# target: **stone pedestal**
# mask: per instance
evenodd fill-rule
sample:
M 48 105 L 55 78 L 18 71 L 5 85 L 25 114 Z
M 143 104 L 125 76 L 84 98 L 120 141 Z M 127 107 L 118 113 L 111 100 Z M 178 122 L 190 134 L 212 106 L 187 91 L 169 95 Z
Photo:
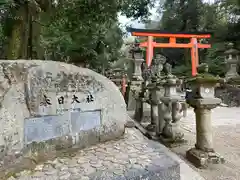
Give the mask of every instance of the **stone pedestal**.
M 203 75 L 199 75 L 196 77 L 191 79 L 189 82 L 193 91 L 193 93 L 189 100 L 187 99 L 188 102 L 194 109 L 196 120 L 196 142 L 195 147 L 186 152 L 186 156 L 188 160 L 198 167 L 207 167 L 209 163 L 223 163 L 224 159 L 218 154 L 214 150 L 213 143 L 211 117 L 211 110 L 216 107 L 221 103 L 220 99 L 214 97 L 214 87 L 218 80 L 214 77 Z
M 142 81 L 141 88 L 138 92 L 137 90 L 138 94 L 135 95 L 136 103 L 135 112 L 134 117 L 136 121 L 140 123 L 142 122 L 144 107 L 143 107 L 145 99 L 145 83 L 143 82 Z
M 141 123 L 143 115 L 143 102 L 141 97 L 136 97 L 136 107 L 135 111 L 134 118 L 137 122 Z
M 165 121 L 163 116 L 165 108 L 164 105 L 164 103 L 160 102 L 158 105 L 158 119 L 156 123 L 156 136 L 160 136 L 163 131 L 163 129 L 165 125 Z
M 194 110 L 196 117 L 196 128 L 197 126 L 196 133 L 196 148 L 197 148 L 204 151 L 213 151 L 212 132 L 211 112 L 211 109 L 201 108 L 197 108 Z M 213 102 L 215 103 L 220 99 L 213 99 Z
M 151 105 L 151 123 L 147 128 L 147 130 L 155 132 L 156 124 L 156 122 L 158 118 L 158 107 L 157 103 L 152 102 Z

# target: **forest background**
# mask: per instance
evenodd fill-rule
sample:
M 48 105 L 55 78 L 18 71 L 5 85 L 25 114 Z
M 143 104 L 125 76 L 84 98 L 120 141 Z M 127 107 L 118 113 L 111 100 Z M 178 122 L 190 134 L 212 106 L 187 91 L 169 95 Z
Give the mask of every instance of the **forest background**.
M 212 3 L 200 0 L 125 0 L 36 0 L 0 0 L 0 59 L 50 59 L 56 61 L 62 61 L 88 67 L 97 71 L 102 72 L 109 67 L 112 63 L 124 57 L 125 53 L 121 49 L 124 43 L 124 39 L 126 35 L 121 26 L 118 18 L 120 14 L 132 19 L 137 19 L 145 24 L 145 28 L 165 30 L 173 32 L 194 31 L 209 31 L 213 33 L 212 38 L 208 42 L 212 44 L 212 48 L 199 50 L 200 61 L 208 63 L 210 72 L 215 75 L 224 76 L 225 71 L 224 58 L 224 52 L 228 43 L 233 42 L 236 49 L 240 48 L 240 0 L 216 0 Z M 190 75 L 191 69 L 190 53 L 188 49 L 156 49 L 155 53 L 161 53 L 167 57 L 169 62 L 173 65 L 173 70 L 176 75 L 183 76 Z M 150 11 L 153 7 L 157 10 L 155 16 L 160 18 L 154 21 L 149 20 L 151 16 Z M 156 42 L 165 41 L 167 39 L 157 39 Z M 142 41 L 145 39 L 138 39 Z

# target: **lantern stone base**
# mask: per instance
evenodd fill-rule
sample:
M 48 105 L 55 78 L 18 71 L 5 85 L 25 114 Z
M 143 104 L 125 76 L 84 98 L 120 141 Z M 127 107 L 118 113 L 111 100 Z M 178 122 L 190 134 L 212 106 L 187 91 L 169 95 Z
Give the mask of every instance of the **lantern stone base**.
M 170 148 L 172 148 L 180 146 L 187 143 L 187 140 L 186 140 L 182 138 L 178 138 L 174 139 L 172 138 L 168 138 L 162 135 L 159 136 L 159 141 L 166 146 Z
M 215 152 L 206 152 L 195 148 L 191 148 L 193 149 L 188 150 L 186 154 L 186 158 L 198 168 L 206 168 L 211 164 L 221 164 L 225 162 L 224 158 L 219 154 Z
M 150 124 L 146 126 L 146 130 L 151 132 L 155 132 L 156 126 L 155 124 Z

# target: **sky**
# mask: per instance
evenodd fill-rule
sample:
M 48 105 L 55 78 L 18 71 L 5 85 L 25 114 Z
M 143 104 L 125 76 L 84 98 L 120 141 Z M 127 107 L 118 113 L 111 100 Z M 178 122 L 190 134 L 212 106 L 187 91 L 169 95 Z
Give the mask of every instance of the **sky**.
M 143 24 L 137 20 L 132 20 L 128 18 L 125 16 L 119 15 L 119 19 L 118 17 L 120 23 L 123 25 L 121 26 L 125 26 L 132 25 L 132 27 L 137 28 L 144 28 L 144 24 Z M 150 11 L 152 15 L 150 17 L 151 21 L 152 20 L 156 18 L 157 18 L 155 14 L 156 14 L 156 8 L 151 9 Z
M 125 27 L 129 25 L 132 25 L 132 27 L 137 28 L 144 28 L 144 24 L 140 22 L 139 22 L 136 20 L 134 21 L 128 18 L 127 18 L 124 16 L 119 15 L 119 19 L 118 17 L 120 23 L 122 24 L 122 27 L 125 31 Z M 150 19 L 153 20 L 157 20 L 158 18 L 158 20 L 162 17 L 160 17 L 155 14 L 159 14 L 155 12 L 157 11 L 157 10 L 156 6 L 154 9 L 153 7 L 150 11 L 152 15 L 151 15 Z M 213 3 L 216 0 L 203 0 L 203 2 Z M 157 5 L 159 1 L 161 1 L 163 4 L 165 0 L 161 0 L 157 0 L 157 3 L 156 1 Z

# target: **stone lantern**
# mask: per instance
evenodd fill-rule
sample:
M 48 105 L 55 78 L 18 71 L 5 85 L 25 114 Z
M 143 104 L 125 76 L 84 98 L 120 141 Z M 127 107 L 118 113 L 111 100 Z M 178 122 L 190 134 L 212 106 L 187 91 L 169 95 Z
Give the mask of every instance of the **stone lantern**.
M 186 155 L 187 159 L 198 167 L 206 167 L 210 163 L 220 163 L 224 162 L 223 158 L 215 152 L 213 145 L 213 139 L 211 119 L 211 110 L 217 107 L 222 101 L 218 98 L 214 98 L 214 88 L 216 84 L 220 81 L 220 79 L 207 73 L 209 67 L 205 64 L 201 64 L 199 68 L 200 74 L 188 80 L 188 83 L 192 89 L 192 93 L 187 100 L 188 104 L 194 108 L 195 115 L 196 119 L 196 142 L 195 147 L 187 151 Z
M 132 58 L 134 65 L 134 69 L 132 79 L 130 83 L 130 90 L 128 100 L 128 110 L 134 110 L 136 107 L 136 99 L 140 98 L 139 97 L 139 93 L 141 92 L 142 88 L 141 89 L 143 80 L 141 66 L 143 61 L 144 61 L 143 57 L 143 53 L 142 49 L 139 48 L 138 45 L 135 45 L 131 51 Z
M 142 81 L 143 81 L 142 74 L 141 66 L 144 60 L 143 57 L 143 53 L 142 49 L 138 48 L 140 47 L 135 46 L 132 51 L 132 58 L 134 62 L 134 69 L 133 76 L 133 80 Z
M 161 82 L 160 84 L 161 78 L 161 73 L 163 69 L 163 65 L 166 61 L 166 58 L 163 56 L 159 54 L 157 54 L 155 60 L 154 58 L 152 63 L 151 70 L 151 82 L 152 83 L 148 84 L 147 88 L 149 92 L 149 102 L 151 106 L 151 123 L 147 126 L 147 130 L 151 132 L 151 133 L 156 133 L 156 124 L 158 120 L 158 105 L 160 102 L 160 97 L 163 96 L 163 91 L 162 93 L 163 88 Z M 152 134 L 154 135 L 156 134 Z
M 157 69 L 158 69 L 157 73 L 157 77 L 161 77 L 161 73 L 163 69 L 163 65 L 164 65 L 166 61 L 166 57 L 160 54 L 156 54 Z
M 233 43 L 231 43 L 229 44 L 229 48 L 228 50 L 224 52 L 225 56 L 225 62 L 227 66 L 227 72 L 225 76 L 227 79 L 239 77 L 238 70 L 239 58 L 238 54 L 239 56 L 239 51 L 233 48 Z
M 161 135 L 160 136 L 160 140 L 164 143 L 168 143 L 166 144 L 172 145 L 175 143 L 180 143 L 184 142 L 183 138 L 184 134 L 182 132 L 180 128 L 180 120 L 182 117 L 181 113 L 183 108 L 182 104 L 183 100 L 177 92 L 176 90 L 177 86 L 177 79 L 171 72 L 171 66 L 170 64 L 166 64 L 167 75 L 165 81 L 163 85 L 164 89 L 164 96 L 160 98 L 161 102 L 158 106 L 158 110 L 159 116 L 156 131 L 157 129 L 157 134 Z
M 183 142 L 183 137 L 184 135 L 180 128 L 180 120 L 182 117 L 181 113 L 183 108 L 182 104 L 183 102 L 182 98 L 179 95 L 176 90 L 177 86 L 177 78 L 174 76 L 168 76 L 164 85 L 163 85 L 165 89 L 164 97 L 161 98 L 162 105 L 161 103 L 159 106 L 159 113 L 161 113 L 159 120 L 158 127 L 159 125 L 159 132 L 161 133 L 161 137 L 163 141 L 167 141 L 171 143 L 174 142 Z
M 152 76 L 151 81 L 151 83 L 147 85 L 147 88 L 149 92 L 149 96 L 148 101 L 151 107 L 151 122 L 146 128 L 147 130 L 151 132 L 155 132 L 156 123 L 158 116 L 158 103 L 157 90 L 158 90 L 156 85 L 157 81 L 156 77 L 154 76 Z

